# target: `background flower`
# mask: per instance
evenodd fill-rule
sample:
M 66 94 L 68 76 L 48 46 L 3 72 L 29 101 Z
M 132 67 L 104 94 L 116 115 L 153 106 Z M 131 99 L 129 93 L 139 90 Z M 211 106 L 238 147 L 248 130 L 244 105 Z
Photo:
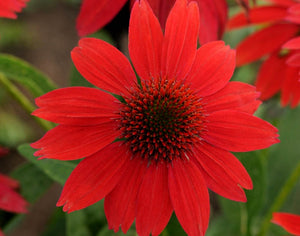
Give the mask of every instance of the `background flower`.
M 281 92 L 281 104 L 285 106 L 290 103 L 291 107 L 295 107 L 299 104 L 300 100 L 299 65 L 298 61 L 299 55 L 299 46 L 295 47 L 296 42 L 295 39 L 299 32 L 300 28 L 299 22 L 299 17 L 294 13 L 299 4 L 297 2 L 289 0 L 275 1 L 268 1 L 273 4 L 250 8 L 248 18 L 243 12 L 235 16 L 228 22 L 228 28 L 232 29 L 254 24 L 266 24 L 266 26 L 251 35 L 241 42 L 237 47 L 237 65 L 241 66 L 257 60 L 262 57 L 267 56 L 261 67 L 257 76 L 256 84 L 257 88 L 261 93 L 261 99 L 265 100 L 270 98 L 279 91 Z M 293 47 L 289 46 L 289 40 L 293 40 Z

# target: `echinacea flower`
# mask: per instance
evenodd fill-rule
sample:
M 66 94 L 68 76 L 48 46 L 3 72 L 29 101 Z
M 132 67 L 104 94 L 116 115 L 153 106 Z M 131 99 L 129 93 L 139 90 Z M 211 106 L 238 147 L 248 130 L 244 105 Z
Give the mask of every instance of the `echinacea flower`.
M 296 106 L 300 103 L 300 83 L 299 78 L 300 64 L 299 60 L 300 56 L 300 45 L 298 37 L 300 30 L 300 17 L 299 12 L 300 2 L 292 0 L 267 0 L 273 4 L 256 7 L 249 10 L 248 17 L 241 13 L 233 17 L 228 24 L 228 28 L 232 29 L 249 25 L 260 24 L 265 24 L 266 26 L 251 35 L 241 42 L 237 47 L 237 65 L 241 66 L 267 56 L 259 71 L 256 82 L 257 90 L 261 92 L 261 99 L 265 100 L 270 98 L 278 92 L 281 91 L 281 103 L 284 107 L 290 103 L 292 108 Z
M 125 0 L 115 0 L 112 5 L 110 0 L 83 0 L 80 12 L 77 21 L 76 27 L 79 35 L 84 36 L 88 34 L 93 33 L 101 28 L 113 19 L 127 1 Z M 194 0 L 199 4 L 200 20 L 200 24 L 206 26 L 204 30 L 200 30 L 199 37 L 201 44 L 211 41 L 221 39 L 222 35 L 223 35 L 227 19 L 227 5 L 225 0 Z M 148 0 L 149 3 L 162 26 L 164 28 L 167 17 L 176 0 Z M 131 7 L 137 0 L 130 0 Z
M 197 40 L 199 29 L 199 12 L 197 3 L 184 0 L 177 0 L 168 17 L 164 35 L 157 19 L 146 1 L 142 0 L 135 3 L 132 10 L 129 27 L 129 52 L 135 71 L 126 57 L 114 47 L 104 41 L 92 38 L 81 39 L 78 46 L 71 53 L 73 62 L 81 74 L 90 82 L 102 89 L 79 87 L 64 88 L 52 91 L 36 99 L 36 103 L 39 107 L 33 114 L 39 117 L 60 124 L 31 146 L 39 150 L 34 154 L 43 158 L 66 160 L 72 160 L 84 158 L 76 167 L 66 182 L 57 205 L 70 212 L 84 208 L 104 198 L 104 206 L 109 228 L 126 232 L 135 219 L 137 234 L 142 235 L 157 235 L 165 228 L 174 210 L 181 225 L 188 235 L 204 235 L 209 221 L 209 201 L 208 188 L 229 199 L 245 202 L 246 198 L 243 188 L 252 189 L 252 181 L 244 167 L 230 152 L 249 151 L 268 147 L 278 141 L 277 129 L 268 123 L 252 115 L 261 102 L 257 100 L 259 95 L 253 86 L 238 82 L 229 82 L 235 67 L 235 52 L 221 41 L 210 42 L 197 49 Z
M 23 199 L 21 195 L 20 195 L 15 191 L 19 186 L 18 182 L 15 180 L 7 176 L 0 173 L 0 209 L 3 210 L 10 212 L 17 213 L 25 213 L 27 212 L 26 205 L 27 207 L 27 202 Z M 0 147 L 0 157 L 5 154 L 7 153 L 7 149 Z M 0 228 L 0 236 L 4 235 Z
M 287 213 L 273 213 L 273 217 L 271 221 L 276 224 L 280 225 L 282 227 L 288 232 L 294 235 L 299 236 L 300 236 L 300 216 L 298 215 Z
M 16 13 L 21 12 L 22 9 L 26 6 L 26 2 L 30 1 L 28 0 L 0 0 L 0 17 L 15 19 L 17 18 L 17 17 Z

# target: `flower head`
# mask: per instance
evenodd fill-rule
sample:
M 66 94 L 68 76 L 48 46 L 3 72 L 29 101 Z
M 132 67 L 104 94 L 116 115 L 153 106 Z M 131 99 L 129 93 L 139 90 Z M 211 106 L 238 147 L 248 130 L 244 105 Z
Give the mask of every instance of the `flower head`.
M 79 46 L 72 50 L 72 60 L 82 76 L 102 90 L 94 88 L 74 87 L 55 90 L 35 100 L 39 108 L 32 114 L 59 124 L 31 146 L 41 149 L 34 154 L 43 158 L 71 160 L 85 157 L 74 170 L 65 185 L 57 205 L 70 212 L 84 208 L 105 197 L 104 205 L 109 227 L 117 231 L 121 228 L 125 233 L 136 219 L 136 227 L 138 235 L 158 235 L 166 226 L 174 209 L 180 223 L 188 235 L 204 235 L 209 222 L 209 203 L 208 188 L 223 196 L 236 201 L 247 201 L 243 188 L 252 189 L 252 182 L 246 170 L 229 151 L 248 151 L 267 147 L 278 142 L 277 129 L 268 123 L 252 115 L 261 102 L 256 99 L 259 95 L 253 86 L 238 82 L 229 82 L 235 67 L 235 52 L 221 41 L 211 42 L 197 49 L 197 40 L 199 29 L 199 11 L 196 3 L 185 0 L 177 0 L 168 17 L 164 35 L 157 19 L 146 1 L 142 0 L 135 3 L 132 10 L 129 29 L 129 52 L 135 72 L 127 58 L 114 47 L 103 41 L 91 38 L 85 38 L 79 41 Z
M 26 5 L 26 2 L 30 1 L 28 0 L 0 0 L 0 17 L 10 18 L 15 19 L 17 18 L 16 12 L 20 12 Z
M 80 36 L 84 36 L 88 34 L 92 33 L 101 28 L 113 19 L 127 1 L 125 0 L 115 0 L 113 5 L 110 0 L 84 0 L 78 17 L 76 27 Z M 206 25 L 205 30 L 200 29 L 199 36 L 200 43 L 203 44 L 211 41 L 220 39 L 223 35 L 227 18 L 227 5 L 225 0 L 192 0 L 197 2 L 199 7 L 201 25 Z M 163 28 L 165 27 L 166 20 L 169 13 L 175 2 L 175 0 L 148 0 L 149 3 L 155 14 L 158 18 Z M 130 0 L 131 7 L 138 0 Z
M 273 215 L 272 222 L 281 226 L 287 231 L 292 234 L 298 236 L 300 235 L 300 216 L 298 215 L 287 213 L 273 213 Z
M 300 6 L 299 1 L 290 0 L 274 1 L 268 0 L 273 3 L 270 5 L 255 7 L 249 10 L 249 16 L 247 17 L 242 13 L 235 16 L 228 22 L 228 28 L 231 29 L 252 24 L 266 24 L 266 26 L 248 37 L 237 46 L 237 65 L 240 66 L 255 61 L 264 56 L 267 56 L 259 71 L 256 82 L 257 90 L 261 92 L 261 99 L 265 100 L 268 99 L 281 90 L 281 103 L 284 107 L 291 102 L 291 107 L 297 106 L 300 101 L 300 87 L 299 78 L 300 64 L 299 60 L 300 56 L 300 47 L 298 35 L 300 31 L 300 16 L 297 10 Z

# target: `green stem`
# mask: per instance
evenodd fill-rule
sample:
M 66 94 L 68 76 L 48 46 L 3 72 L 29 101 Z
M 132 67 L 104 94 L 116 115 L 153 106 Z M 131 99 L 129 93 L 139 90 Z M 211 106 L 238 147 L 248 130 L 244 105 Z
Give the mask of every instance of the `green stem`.
M 272 217 L 273 212 L 278 212 L 296 183 L 300 175 L 300 161 L 285 183 L 280 192 L 274 201 L 267 214 L 263 222 L 259 232 L 258 235 L 261 236 L 265 236 L 267 233 L 270 226 L 270 221 Z
M 26 96 L 24 96 L 22 92 L 12 83 L 10 81 L 7 77 L 0 73 L 0 82 L 3 86 L 14 98 L 30 115 L 36 108 L 29 100 Z M 52 124 L 48 122 L 37 117 L 33 116 L 33 117 L 37 122 L 40 126 L 46 130 L 53 128 Z

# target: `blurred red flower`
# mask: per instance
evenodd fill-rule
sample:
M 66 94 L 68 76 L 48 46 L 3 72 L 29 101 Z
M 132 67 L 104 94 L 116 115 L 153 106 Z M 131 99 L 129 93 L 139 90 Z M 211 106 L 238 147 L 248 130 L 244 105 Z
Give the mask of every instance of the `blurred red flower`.
M 23 213 L 27 212 L 26 205 L 27 207 L 27 202 L 16 192 L 15 191 L 19 186 L 18 182 L 16 180 L 12 179 L 11 178 L 0 173 L 0 209 L 3 210 L 15 213 Z M 8 150 L 1 147 L 0 148 L 0 157 L 6 154 Z M 0 236 L 3 236 L 1 229 L 0 230 Z
M 79 15 L 77 19 L 77 25 L 78 35 L 83 36 L 95 32 L 111 21 L 128 0 L 115 0 L 112 5 L 110 0 L 83 0 L 83 1 Z M 194 0 L 199 4 L 200 22 L 201 27 L 199 34 L 199 39 L 201 44 L 220 39 L 222 37 L 227 19 L 227 5 L 225 0 Z M 164 28 L 167 17 L 176 0 L 148 0 L 149 3 L 162 26 Z M 136 0 L 130 0 L 131 7 Z M 190 3 L 193 0 L 189 0 Z
M 28 0 L 0 0 L 0 17 L 10 18 L 12 19 L 16 19 L 17 17 L 16 13 L 19 12 L 21 12 L 22 8 L 23 8 L 26 6 L 26 2 L 30 1 Z
M 273 213 L 273 217 L 271 221 L 276 224 L 280 225 L 282 227 L 288 232 L 294 235 L 299 236 L 300 236 L 300 216 L 298 215 L 287 213 Z
M 261 99 L 265 100 L 268 99 L 281 90 L 281 103 L 284 107 L 291 102 L 291 107 L 297 106 L 300 101 L 300 85 L 299 81 L 300 57 L 300 40 L 297 36 L 300 31 L 300 15 L 299 13 L 300 3 L 292 0 L 267 0 L 273 4 L 251 8 L 248 17 L 241 13 L 233 17 L 228 23 L 228 28 L 231 29 L 253 24 L 264 24 L 267 26 L 250 35 L 237 46 L 237 65 L 241 66 L 257 60 L 267 55 L 266 59 L 263 63 L 258 74 L 256 84 L 257 90 L 261 92 Z
M 83 159 L 73 171 L 66 183 L 57 205 L 64 205 L 63 210 L 70 212 L 84 208 L 95 203 L 105 197 L 104 205 L 109 227 L 117 231 L 121 228 L 125 233 L 136 218 L 136 227 L 138 235 L 158 235 L 166 226 L 174 209 L 181 225 L 188 235 L 204 235 L 209 221 L 209 203 L 208 188 L 225 197 L 237 201 L 247 201 L 243 188 L 252 189 L 252 181 L 244 167 L 230 152 L 249 151 L 268 147 L 278 141 L 277 129 L 268 123 L 252 115 L 261 102 L 257 100 L 258 94 L 253 86 L 238 82 L 229 82 L 235 67 L 235 52 L 221 41 L 210 42 L 197 49 L 197 41 L 199 30 L 199 13 L 198 6 L 194 1 L 188 4 L 187 0 L 178 0 L 168 16 L 164 35 L 157 19 L 146 1 L 142 0 L 135 3 L 132 10 L 129 28 L 129 51 L 135 71 L 123 54 L 111 45 L 101 40 L 90 38 L 80 39 L 79 46 L 72 50 L 72 59 L 79 72 L 89 81 L 101 89 L 80 87 L 72 87 L 55 90 L 36 99 L 36 103 L 39 107 L 33 114 L 39 117 L 60 124 L 38 141 L 32 144 L 33 148 L 41 149 L 34 154 L 43 158 L 66 160 Z

